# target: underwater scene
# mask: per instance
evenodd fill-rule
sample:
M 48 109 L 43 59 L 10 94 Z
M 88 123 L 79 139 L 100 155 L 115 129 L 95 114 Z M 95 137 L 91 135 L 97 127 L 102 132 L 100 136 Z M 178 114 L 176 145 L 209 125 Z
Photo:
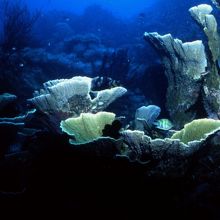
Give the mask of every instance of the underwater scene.
M 36 218 L 81 219 L 153 219 L 157 218 L 182 219 L 199 219 L 220 220 L 220 0 L 32 0 L 0 0 L 0 219 L 23 218 L 32 219 Z

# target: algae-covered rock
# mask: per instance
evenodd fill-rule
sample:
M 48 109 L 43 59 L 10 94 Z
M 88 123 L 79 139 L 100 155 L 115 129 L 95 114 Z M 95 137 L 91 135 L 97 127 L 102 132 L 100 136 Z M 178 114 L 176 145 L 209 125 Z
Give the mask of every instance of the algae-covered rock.
M 193 107 L 198 100 L 202 86 L 203 76 L 206 71 L 207 63 L 204 45 L 203 45 L 202 41 L 198 41 L 183 43 L 180 39 L 175 39 L 169 34 L 162 36 L 157 33 L 145 33 L 144 38 L 153 45 L 155 49 L 159 52 L 163 64 L 165 68 L 165 72 L 168 82 L 168 87 L 166 97 L 166 105 L 170 115 L 171 120 L 173 121 L 176 127 L 182 127 L 186 123 L 193 120 L 196 116 L 197 112 Z
M 66 119 L 65 121 L 61 121 L 60 126 L 63 132 L 67 133 L 69 135 L 74 136 L 74 140 L 70 140 L 70 143 L 75 144 L 81 144 L 90 142 L 102 136 L 104 132 L 102 132 L 105 127 L 105 125 L 110 124 L 115 120 L 115 115 L 114 113 L 104 112 L 99 112 L 95 114 L 89 113 L 81 113 L 80 117 Z
M 187 144 L 192 141 L 201 141 L 201 140 L 206 138 L 209 134 L 214 132 L 215 131 L 220 129 L 220 122 L 219 120 L 207 119 L 197 119 L 199 120 L 194 120 L 191 122 L 185 125 L 183 129 L 175 133 L 171 138 L 172 139 L 178 139 L 182 142 L 186 144 Z

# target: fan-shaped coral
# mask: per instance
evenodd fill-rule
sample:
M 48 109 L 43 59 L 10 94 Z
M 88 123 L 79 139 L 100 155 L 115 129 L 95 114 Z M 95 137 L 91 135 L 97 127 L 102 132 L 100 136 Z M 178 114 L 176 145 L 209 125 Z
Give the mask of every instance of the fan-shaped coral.
M 60 126 L 62 129 L 62 131 L 72 136 L 74 136 L 75 140 L 70 140 L 70 143 L 75 144 L 81 144 L 89 142 L 94 140 L 102 136 L 103 134 L 102 132 L 105 126 L 105 125 L 110 124 L 114 121 L 115 117 L 115 113 L 103 112 L 99 112 L 95 114 L 89 113 L 81 113 L 80 117 L 65 119 L 67 120 L 61 122 Z
M 48 114 L 60 114 L 61 119 L 65 119 L 69 117 L 75 117 L 79 116 L 83 112 L 91 112 L 95 113 L 103 110 L 116 99 L 124 94 L 127 90 L 122 87 L 117 87 L 96 92 L 96 96 L 93 100 L 90 95 L 91 90 L 92 78 L 86 77 L 77 76 L 70 79 L 66 79 L 54 80 L 44 83 L 44 89 L 34 92 L 34 98 L 29 100 L 41 111 Z
M 180 139 L 180 141 L 186 144 L 187 144 L 192 141 L 196 141 L 195 140 L 201 141 L 201 139 L 205 139 L 208 135 L 209 134 L 219 129 L 220 129 L 220 122 L 219 120 L 207 119 L 197 119 L 199 120 L 194 120 L 191 122 L 185 125 L 183 129 L 175 133 L 171 138 L 172 139 Z
M 125 93 L 127 90 L 123 87 L 115 87 L 110 89 L 106 89 L 99 91 L 92 91 L 92 84 L 93 78 L 77 76 L 70 79 L 62 79 L 49 81 L 43 84 L 44 89 L 34 92 L 34 98 L 28 100 L 36 106 L 38 110 L 48 115 L 54 127 L 58 128 L 60 121 L 72 117 L 78 117 L 82 113 L 88 113 L 86 112 L 96 113 L 103 110 L 110 104 Z

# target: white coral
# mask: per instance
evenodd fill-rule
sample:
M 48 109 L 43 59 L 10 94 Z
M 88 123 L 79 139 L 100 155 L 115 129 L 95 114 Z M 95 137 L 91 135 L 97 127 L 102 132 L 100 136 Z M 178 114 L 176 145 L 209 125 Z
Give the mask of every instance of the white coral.
M 123 95 L 127 90 L 122 87 L 117 87 L 96 92 L 96 96 L 93 100 L 90 95 L 92 83 L 92 78 L 79 76 L 77 76 L 70 79 L 65 79 L 55 80 L 49 81 L 43 84 L 44 88 L 41 90 L 34 93 L 34 97 L 30 100 L 40 111 L 55 117 L 61 117 L 58 119 L 62 120 L 71 117 L 76 117 L 80 115 L 80 113 L 90 112 L 95 113 L 104 110 L 105 108 L 119 97 Z

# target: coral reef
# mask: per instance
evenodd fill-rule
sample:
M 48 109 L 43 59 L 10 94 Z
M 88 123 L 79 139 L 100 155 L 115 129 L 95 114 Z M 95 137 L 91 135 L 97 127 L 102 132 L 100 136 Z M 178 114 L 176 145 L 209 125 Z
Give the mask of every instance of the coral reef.
M 34 114 L 36 110 L 34 109 L 29 111 L 25 114 L 10 118 L 8 117 L 0 117 L 0 136 L 1 140 L 0 153 L 0 157 L 6 153 L 8 154 L 17 152 L 21 151 L 22 146 L 26 138 L 35 134 L 41 130 L 39 130 L 33 127 L 31 127 L 29 123 L 34 116 Z
M 157 33 L 145 33 L 144 38 L 154 46 L 160 53 L 162 61 L 165 67 L 165 73 L 168 80 L 168 86 L 166 98 L 166 105 L 170 115 L 170 117 L 177 127 L 182 127 L 185 123 L 190 121 L 194 119 L 196 115 L 196 111 L 191 111 L 191 109 L 195 104 L 200 94 L 200 89 L 201 91 L 203 73 L 206 71 L 207 63 L 204 46 L 202 41 L 196 41 L 188 43 L 184 43 L 178 39 L 174 39 L 170 34 L 162 36 Z
M 151 105 L 147 106 L 143 106 L 137 109 L 135 115 L 135 130 L 145 131 L 147 126 L 148 131 L 150 129 L 151 129 L 153 124 L 159 115 L 161 111 L 160 107 L 154 105 Z
M 220 37 L 217 31 L 217 22 L 215 18 L 211 13 L 213 9 L 210 5 L 204 4 L 200 4 L 202 5 L 195 6 L 189 9 L 189 11 L 191 15 L 203 29 L 203 30 L 206 35 L 208 39 L 209 50 L 211 51 L 212 58 L 213 62 L 217 62 L 215 61 L 219 58 L 220 50 L 219 43 L 220 45 Z
M 213 9 L 210 5 L 202 4 L 189 9 L 191 15 L 197 22 L 202 28 L 207 37 L 208 41 L 208 45 L 209 53 L 207 53 L 208 64 L 208 68 L 210 72 L 207 76 L 205 82 L 203 86 L 203 98 L 204 106 L 208 116 L 214 118 L 219 118 L 220 106 L 220 97 L 219 93 L 220 87 L 220 80 L 219 76 L 217 63 L 220 56 L 220 36 L 217 29 L 217 22 L 215 18 L 211 13 Z
M 13 52 L 12 48 L 15 48 L 17 50 L 21 49 L 29 45 L 31 41 L 32 37 L 32 31 L 33 27 L 40 15 L 39 11 L 34 13 L 28 8 L 27 3 L 23 2 L 15 2 L 3 1 L 5 2 L 1 2 L 1 14 L 3 14 L 3 17 L 1 18 L 2 26 L 1 24 L 2 27 L 1 31 L 3 35 L 3 42 L 0 42 L 0 47 L 3 49 L 5 58 L 8 58 Z
M 166 134 L 170 132 L 168 132 L 173 126 L 172 122 L 168 119 L 165 118 L 157 119 L 161 112 L 161 108 L 159 106 L 153 105 L 149 105 L 147 106 L 143 106 L 137 109 L 135 114 L 134 127 L 135 130 L 144 131 L 146 135 L 147 134 L 152 137 L 154 136 L 158 137 L 159 133 L 164 133 L 164 135 L 168 135 Z
M 69 118 L 64 121 L 61 121 L 60 126 L 63 132 L 64 132 L 73 137 L 70 141 L 71 144 L 82 144 L 93 141 L 94 140 L 102 136 L 103 134 L 103 129 L 104 129 L 106 125 L 111 125 L 115 118 L 115 114 L 114 113 L 104 112 L 99 112 L 95 114 L 89 113 L 81 113 L 79 117 L 73 118 Z
M 146 166 L 146 171 L 147 175 L 164 176 L 183 176 L 186 172 L 192 160 L 194 153 L 198 151 L 200 145 L 193 144 L 189 146 L 186 145 L 177 140 L 167 139 L 156 139 L 152 140 L 149 136 L 144 135 L 144 133 L 140 131 L 135 131 L 127 130 L 122 132 L 122 137 L 123 141 L 122 146 L 118 147 L 120 152 L 119 157 L 126 157 L 132 162 L 138 162 Z
M 2 93 L 4 94 L 0 94 L 0 110 L 1 110 L 6 106 L 12 102 L 14 102 L 17 98 L 17 96 L 9 93 Z
M 20 99 L 26 100 L 28 98 L 27 94 L 34 90 L 40 89 L 42 83 L 55 78 L 69 78 L 73 76 L 72 72 L 78 75 L 84 75 L 92 77 L 101 76 L 108 76 L 112 75 L 114 79 L 121 79 L 126 80 L 125 76 L 127 73 L 127 65 L 121 66 L 121 61 L 128 61 L 128 57 L 121 53 L 121 49 L 115 49 L 103 45 L 98 37 L 93 34 L 85 34 L 83 35 L 76 35 L 55 44 L 52 41 L 48 43 L 51 46 L 38 48 L 36 47 L 33 48 L 29 47 L 23 48 L 18 51 L 15 47 L 11 52 L 10 56 L 5 59 L 5 53 L 0 49 L 0 67 L 1 65 L 0 83 L 1 93 L 6 91 L 18 95 Z
M 181 128 L 186 123 L 191 121 L 196 118 L 207 117 L 215 119 L 219 119 L 220 105 L 220 97 L 219 93 L 220 87 L 220 83 L 218 62 L 220 57 L 220 36 L 217 29 L 217 22 L 214 16 L 211 14 L 213 9 L 210 5 L 202 4 L 188 9 L 191 15 L 202 28 L 206 35 L 208 40 L 208 47 L 206 51 L 202 42 L 203 41 L 196 41 L 189 43 L 184 43 L 177 39 L 173 39 L 170 34 L 162 36 L 157 33 L 145 33 L 144 38 L 154 46 L 160 53 L 163 64 L 165 68 L 165 72 L 168 82 L 168 87 L 166 99 L 166 105 L 170 116 L 177 128 Z
M 136 131 L 126 130 L 121 132 L 122 137 L 122 141 L 117 143 L 117 149 L 121 152 L 117 155 L 119 158 L 123 157 L 128 158 L 130 162 L 137 162 L 141 164 L 145 167 L 146 174 L 150 176 L 165 177 L 178 177 L 183 176 L 187 173 L 189 169 L 192 169 L 193 161 L 196 156 L 201 157 L 201 151 L 205 153 L 207 157 L 215 152 L 220 143 L 215 139 L 219 139 L 219 121 L 213 126 L 206 127 L 208 123 L 200 123 L 200 131 L 206 131 L 206 136 L 202 136 L 203 139 L 196 141 L 192 141 L 185 144 L 179 140 L 167 138 L 163 139 L 152 139 L 141 131 Z M 195 135 L 193 138 L 199 138 Z M 206 152 L 209 147 L 208 153 Z M 208 132 L 212 130 L 214 132 Z M 210 149 L 210 143 L 212 147 Z
M 34 98 L 28 100 L 36 106 L 38 110 L 48 115 L 53 122 L 58 126 L 61 120 L 64 120 L 71 117 L 76 117 L 83 113 L 91 112 L 92 113 L 96 113 L 103 110 L 118 98 L 128 91 L 122 87 L 116 87 L 99 91 L 92 91 L 92 78 L 86 77 L 82 77 L 78 76 L 70 79 L 66 79 L 54 80 L 44 83 L 44 89 L 34 92 Z M 93 95 L 93 97 L 90 96 Z
M 198 120 L 193 120 L 193 121 L 187 124 L 185 124 L 183 129 L 179 131 L 172 135 L 171 139 L 178 139 L 182 142 L 186 144 L 187 144 L 192 141 L 201 141 L 201 140 L 206 138 L 209 135 L 217 130 L 220 130 L 220 122 L 219 120 L 209 119 L 196 119 Z
M 218 8 L 220 8 L 220 1 L 218 0 L 211 0 L 214 5 Z
M 202 28 L 208 40 L 207 49 L 201 40 L 185 43 L 169 34 L 162 36 L 157 33 L 145 33 L 144 38 L 160 53 L 163 66 L 149 50 L 146 42 L 141 43 L 141 37 L 131 45 L 115 49 L 106 46 L 109 39 L 115 39 L 114 35 L 104 40 L 96 36 L 102 36 L 104 26 L 100 26 L 97 31 L 98 35 L 88 34 L 88 27 L 74 36 L 77 32 L 69 16 L 55 21 L 51 39 L 47 38 L 43 42 L 46 48 L 23 48 L 18 53 L 16 48 L 11 50 L 11 56 L 4 60 L 0 60 L 0 65 L 3 69 L 0 75 L 1 92 L 14 92 L 9 89 L 19 90 L 18 97 L 22 93 L 30 96 L 30 90 L 38 90 L 20 112 L 4 115 L 7 108 L 17 97 L 6 93 L 0 95 L 0 198 L 4 207 L 5 201 L 10 211 L 29 209 L 34 210 L 43 204 L 46 211 L 50 203 L 52 211 L 62 206 L 71 213 L 78 209 L 97 211 L 97 207 L 122 210 L 123 215 L 128 208 L 140 215 L 140 210 L 151 212 L 150 207 L 155 206 L 157 212 L 160 207 L 170 207 L 171 211 L 182 202 L 193 208 L 198 204 L 203 208 L 202 198 L 207 196 L 213 203 L 207 203 L 212 213 L 212 205 L 220 195 L 219 185 L 220 175 L 220 121 L 209 118 L 220 118 L 220 79 L 218 74 L 220 62 L 220 39 L 217 29 L 217 23 L 213 15 L 211 6 L 203 4 L 190 9 L 191 15 Z M 139 18 L 142 24 L 150 17 L 141 12 Z M 167 7 L 173 7 L 173 0 L 161 4 Z M 190 1 L 181 1 L 179 9 L 184 8 Z M 175 130 L 184 127 L 181 131 L 171 130 L 173 124 L 166 118 L 170 118 L 175 125 Z M 183 32 L 180 36 L 187 35 L 181 24 L 178 32 Z M 152 11 L 151 21 L 158 16 L 158 12 Z M 184 39 L 190 36 L 199 37 L 190 32 Z M 127 35 L 120 39 L 128 38 L 125 43 L 132 39 Z M 180 22 L 177 18 L 170 26 Z M 34 106 L 38 110 L 27 111 Z M 146 26 L 139 27 L 140 33 Z M 178 189 L 179 195 L 175 191 L 173 186 Z M 122 96 L 119 102 L 113 102 Z M 166 201 L 172 199 L 172 205 Z M 124 87 L 120 86 L 125 84 L 129 92 Z M 0 47 L 0 57 L 3 52 Z M 210 198 L 210 188 L 213 193 Z M 144 198 L 139 200 L 139 194 Z M 218 5 L 219 1 L 212 1 Z M 141 202 L 147 198 L 148 202 Z M 109 18 L 104 13 L 103 17 Z M 29 201 L 35 201 L 34 205 Z M 80 76 L 71 75 L 75 73 Z M 183 219 L 187 219 L 184 214 Z

